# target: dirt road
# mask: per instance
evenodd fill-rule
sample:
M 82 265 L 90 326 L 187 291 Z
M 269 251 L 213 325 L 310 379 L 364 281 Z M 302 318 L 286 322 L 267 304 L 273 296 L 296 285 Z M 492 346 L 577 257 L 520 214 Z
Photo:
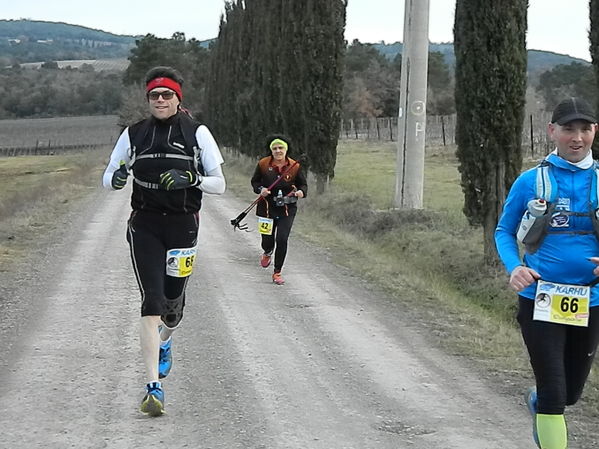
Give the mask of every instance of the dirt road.
M 408 321 L 399 306 L 328 262 L 325 254 L 293 238 L 285 270 L 286 286 L 272 285 L 269 272 L 258 265 L 258 233 L 233 232 L 228 222 L 245 206 L 228 196 L 206 198 L 201 221 L 201 234 L 197 266 L 188 288 L 188 304 L 183 324 L 174 337 L 174 369 L 164 383 L 167 415 L 151 419 L 138 412 L 144 381 L 138 347 L 139 296 L 130 265 L 124 227 L 129 208 L 128 192 L 98 192 L 89 206 L 65 227 L 65 240 L 37 250 L 40 259 L 20 270 L 13 289 L 2 288 L 1 316 L 0 448 L 168 448 L 421 449 L 490 449 L 531 448 L 530 419 L 518 398 L 504 397 L 450 357 L 427 346 L 416 324 Z

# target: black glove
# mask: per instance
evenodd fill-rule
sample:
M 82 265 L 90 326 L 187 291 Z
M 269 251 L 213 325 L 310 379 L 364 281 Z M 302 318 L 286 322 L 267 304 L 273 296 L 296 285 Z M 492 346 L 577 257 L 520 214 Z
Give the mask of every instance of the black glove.
M 129 174 L 124 161 L 121 161 L 119 169 L 114 172 L 112 178 L 111 185 L 115 190 L 119 190 L 125 187 Z
M 160 185 L 167 190 L 175 190 L 182 189 L 198 185 L 201 181 L 201 176 L 191 171 L 185 171 L 177 169 L 171 169 L 160 174 Z

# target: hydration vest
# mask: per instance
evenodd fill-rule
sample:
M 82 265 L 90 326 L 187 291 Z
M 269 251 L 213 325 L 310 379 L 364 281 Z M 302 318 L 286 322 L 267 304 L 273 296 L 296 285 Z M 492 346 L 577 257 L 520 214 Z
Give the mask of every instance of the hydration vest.
M 552 219 L 557 205 L 558 195 L 558 187 L 557 182 L 552 172 L 551 165 L 545 158 L 536 168 L 535 189 L 537 199 L 544 199 L 547 203 L 547 209 L 544 215 L 536 219 L 527 235 L 522 242 L 527 253 L 532 254 L 537 251 L 545 237 L 549 233 L 550 225 Z M 590 192 L 589 211 L 585 213 L 566 211 L 559 212 L 566 215 L 590 216 L 593 226 L 593 231 L 598 240 L 599 238 L 599 219 L 597 216 L 599 213 L 599 163 L 593 160 L 593 173 Z M 589 233 L 586 231 L 571 231 L 576 234 L 584 234 Z
M 196 137 L 196 131 L 201 124 L 192 119 L 189 115 L 183 112 L 179 112 L 179 126 L 185 142 L 185 150 L 186 154 L 170 153 L 159 153 L 137 154 L 150 130 L 154 119 L 150 117 L 139 122 L 129 127 L 130 149 L 129 155 L 130 159 L 129 168 L 133 176 L 134 182 L 146 188 L 152 189 L 165 190 L 160 184 L 142 181 L 135 177 L 135 173 L 133 168 L 136 161 L 143 159 L 173 159 L 184 160 L 192 162 L 196 173 L 201 176 L 205 175 L 200 156 L 202 150 L 199 146 Z

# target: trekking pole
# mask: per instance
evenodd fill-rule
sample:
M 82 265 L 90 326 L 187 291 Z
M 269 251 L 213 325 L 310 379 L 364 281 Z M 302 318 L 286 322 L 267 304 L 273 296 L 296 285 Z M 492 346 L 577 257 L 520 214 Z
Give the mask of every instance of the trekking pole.
M 259 201 L 264 197 L 260 194 L 250 205 L 235 218 L 230 220 L 231 225 L 232 225 L 234 230 L 238 229 L 243 230 L 249 233 L 247 224 L 241 224 L 241 222 Z M 288 173 L 293 168 L 304 158 L 301 155 L 294 163 L 281 173 L 277 179 L 266 189 L 270 191 L 283 179 L 284 175 Z

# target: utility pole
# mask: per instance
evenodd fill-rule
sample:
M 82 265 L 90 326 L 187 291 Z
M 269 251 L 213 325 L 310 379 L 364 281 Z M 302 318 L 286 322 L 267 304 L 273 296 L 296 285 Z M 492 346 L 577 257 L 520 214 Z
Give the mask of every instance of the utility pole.
M 429 0 L 405 0 L 404 37 L 402 56 L 400 87 L 400 101 L 398 119 L 398 139 L 395 198 L 395 207 L 401 209 L 423 209 L 424 154 L 425 142 L 427 83 L 428 57 L 429 43 L 428 37 L 429 19 Z

